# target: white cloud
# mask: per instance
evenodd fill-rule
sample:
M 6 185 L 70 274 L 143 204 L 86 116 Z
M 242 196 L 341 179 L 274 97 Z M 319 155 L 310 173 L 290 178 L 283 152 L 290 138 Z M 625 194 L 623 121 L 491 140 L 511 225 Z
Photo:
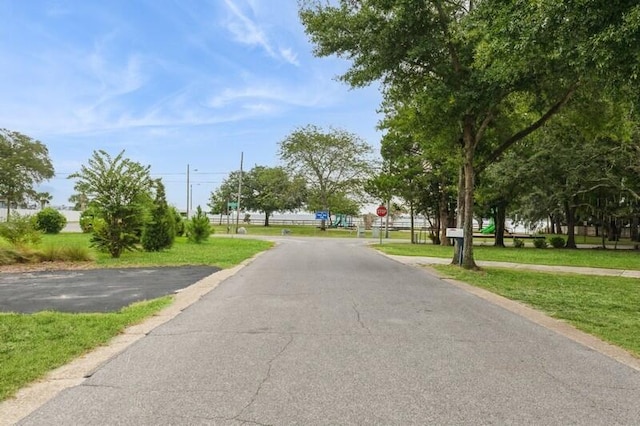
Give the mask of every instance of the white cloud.
M 301 65 L 300 64 L 297 58 L 297 55 L 289 48 L 280 48 L 280 53 L 283 59 L 284 59 L 291 64 L 297 66 Z
M 226 5 L 233 16 L 230 21 L 226 23 L 226 28 L 235 36 L 235 41 L 252 46 L 260 46 L 270 57 L 284 61 L 295 66 L 299 66 L 297 56 L 291 48 L 283 48 L 276 45 L 271 41 L 265 31 L 257 22 L 253 20 L 236 5 L 233 0 L 224 0 Z M 247 3 L 247 7 L 254 11 L 256 10 L 251 3 Z

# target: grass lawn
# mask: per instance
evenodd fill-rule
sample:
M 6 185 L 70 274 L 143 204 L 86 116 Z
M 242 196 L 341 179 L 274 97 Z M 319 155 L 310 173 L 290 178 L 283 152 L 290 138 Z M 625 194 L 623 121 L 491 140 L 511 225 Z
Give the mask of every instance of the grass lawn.
M 484 269 L 480 272 L 467 271 L 457 267 L 440 265 L 435 267 L 439 272 L 456 279 L 488 290 L 513 300 L 521 301 L 556 318 L 565 320 L 579 329 L 626 349 L 640 357 L 640 280 L 631 278 L 571 275 L 490 268 Z
M 47 372 L 66 363 L 100 345 L 104 344 L 127 327 L 139 322 L 170 304 L 173 298 L 169 296 L 151 301 L 136 303 L 115 313 L 85 314 L 74 314 L 51 312 L 42 312 L 30 315 L 6 313 L 0 314 L 0 401 L 8 398 L 25 385 L 44 376 Z
M 290 230 L 290 236 L 326 237 L 351 238 L 357 238 L 357 233 L 356 229 L 332 228 L 327 228 L 324 232 L 315 226 L 297 225 L 270 225 L 269 228 L 257 223 L 248 225 L 244 224 L 239 225 L 246 229 L 248 235 L 280 236 L 284 228 Z M 410 233 L 407 231 L 389 231 L 389 239 L 403 239 L 410 240 Z M 214 225 L 213 227 L 217 235 L 223 235 L 227 234 L 227 230 L 226 223 L 222 225 Z M 365 238 L 372 239 L 372 231 L 368 229 L 365 233 Z M 231 233 L 235 232 L 235 224 L 231 224 Z
M 157 265 L 168 266 L 191 265 L 210 265 L 225 268 L 231 267 L 252 256 L 273 246 L 271 242 L 258 240 L 242 239 L 211 238 L 200 244 L 189 243 L 185 237 L 178 237 L 171 249 L 160 252 L 146 252 L 142 251 L 126 252 L 118 259 L 111 258 L 109 254 L 96 251 L 92 249 L 96 264 L 101 267 L 124 267 Z M 88 246 L 90 235 L 79 233 L 63 233 L 56 235 L 44 235 L 40 246 L 51 244 L 59 246 L 69 245 Z
M 575 250 L 563 249 L 539 249 L 528 247 L 518 249 L 511 247 L 502 248 L 490 246 L 474 246 L 474 259 L 484 261 L 498 261 L 530 264 L 593 267 L 616 269 L 640 270 L 640 252 L 628 250 L 576 249 Z M 452 258 L 453 254 L 453 248 L 428 244 L 413 244 L 383 243 L 383 245 L 372 246 L 388 254 L 397 255 Z
M 107 342 L 129 325 L 137 323 L 171 303 L 172 297 L 165 297 L 156 300 L 134 304 L 116 313 L 72 314 L 53 312 L 44 312 L 33 314 L 0 313 L 0 400 L 8 398 L 23 386 L 43 376 L 50 370 L 62 365 L 94 348 Z M 118 259 L 113 259 L 107 254 L 91 250 L 97 267 L 122 267 L 152 265 L 172 266 L 181 265 L 210 265 L 226 268 L 233 266 L 272 246 L 272 242 L 244 239 L 211 238 L 202 244 L 187 243 L 186 238 L 179 238 L 170 250 L 155 253 L 137 252 L 126 252 Z M 65 233 L 56 235 L 44 235 L 40 246 L 88 246 L 90 235 L 78 233 Z

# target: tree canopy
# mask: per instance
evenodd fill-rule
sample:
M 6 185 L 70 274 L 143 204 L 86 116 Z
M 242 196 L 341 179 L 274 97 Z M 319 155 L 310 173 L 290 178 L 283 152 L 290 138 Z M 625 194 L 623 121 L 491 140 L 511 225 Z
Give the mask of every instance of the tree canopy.
M 463 266 L 473 269 L 473 211 L 476 174 L 498 159 L 509 148 L 540 128 L 562 109 L 577 91 L 592 81 L 612 76 L 615 81 L 627 83 L 637 80 L 639 58 L 627 40 L 637 40 L 640 33 L 640 8 L 634 0 L 617 1 L 612 4 L 598 0 L 575 0 L 564 2 L 545 0 L 533 2 L 527 1 L 410 0 L 400 1 L 374 0 L 342 0 L 334 2 L 302 1 L 300 16 L 318 56 L 336 55 L 350 60 L 352 66 L 340 77 L 351 86 L 364 86 L 376 81 L 382 82 L 387 105 L 394 105 L 393 112 L 412 102 L 415 109 L 428 108 L 426 128 L 440 128 L 438 141 L 448 138 L 448 145 L 441 145 L 460 159 L 462 176 L 458 209 L 462 214 L 465 238 Z M 629 62 L 619 66 L 611 60 L 619 54 Z M 515 104 L 520 106 L 519 117 L 513 115 Z M 600 84 L 600 89 L 605 90 L 612 85 Z
M 99 218 L 103 220 L 99 226 L 94 225 L 92 241 L 93 245 L 108 252 L 114 257 L 119 257 L 124 250 L 132 250 L 139 239 L 144 221 L 144 212 L 146 204 L 151 204 L 150 191 L 152 183 L 149 173 L 150 166 L 145 166 L 124 157 L 124 151 L 113 157 L 105 151 L 99 150 L 94 152 L 87 164 L 82 166 L 80 171 L 70 175 L 69 179 L 76 179 L 75 188 L 77 192 L 86 194 L 92 206 L 96 208 Z
M 54 176 L 54 170 L 49 155 L 47 147 L 39 141 L 18 132 L 0 129 L 0 197 L 7 201 L 7 221 L 10 216 L 10 207 L 12 203 L 21 203 L 27 198 L 37 199 L 37 193 L 34 186 L 39 183 Z
M 287 167 L 297 175 L 302 176 L 307 183 L 309 193 L 308 204 L 308 209 L 330 211 L 336 206 L 335 202 L 339 199 L 343 205 L 346 198 L 357 199 L 362 195 L 365 181 L 373 174 L 373 161 L 370 156 L 372 152 L 371 146 L 357 136 L 344 130 L 334 129 L 325 130 L 313 125 L 308 126 L 297 129 L 280 142 L 280 157 Z M 323 220 L 322 227 L 326 225 Z

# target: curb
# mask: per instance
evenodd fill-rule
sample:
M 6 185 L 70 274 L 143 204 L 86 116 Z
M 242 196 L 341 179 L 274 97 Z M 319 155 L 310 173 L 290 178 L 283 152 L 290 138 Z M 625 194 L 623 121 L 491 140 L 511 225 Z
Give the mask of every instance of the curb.
M 520 302 L 512 300 L 489 291 L 445 276 L 438 271 L 426 265 L 414 265 L 419 267 L 439 279 L 511 312 L 552 331 L 619 362 L 635 370 L 640 372 L 640 359 L 624 349 L 604 341 L 597 337 L 580 330 L 568 323 L 551 317 Z

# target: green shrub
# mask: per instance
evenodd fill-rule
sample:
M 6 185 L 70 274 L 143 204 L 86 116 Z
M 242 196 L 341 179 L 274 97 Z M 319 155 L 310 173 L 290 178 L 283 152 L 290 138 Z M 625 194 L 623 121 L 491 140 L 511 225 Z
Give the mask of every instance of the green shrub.
M 523 248 L 525 245 L 524 241 L 520 239 L 515 238 L 513 241 L 513 244 L 515 248 Z
M 8 222 L 4 222 L 0 223 L 0 237 L 5 239 L 14 246 L 24 246 L 28 244 L 37 244 L 41 238 L 41 233 L 36 229 L 35 222 L 35 218 L 32 216 L 23 216 L 16 213 L 12 213 Z
M 159 251 L 170 248 L 173 244 L 175 239 L 175 219 L 172 212 L 168 207 L 165 196 L 164 186 L 159 180 L 155 182 L 156 188 L 156 195 L 151 208 L 150 217 L 145 224 L 143 230 L 141 238 L 141 243 L 144 250 L 150 252 Z
M 40 261 L 39 253 L 31 249 L 24 247 L 17 247 L 13 248 L 0 248 L 0 265 L 9 265 L 19 263 L 35 263 Z
M 550 238 L 550 244 L 551 244 L 553 248 L 563 248 L 565 245 L 565 241 L 562 237 L 557 236 Z
M 186 228 L 186 232 L 188 240 L 195 243 L 200 243 L 208 239 L 213 230 L 210 225 L 210 221 L 206 215 L 202 210 L 200 206 L 198 206 L 196 211 L 196 215 L 192 219 L 187 222 Z
M 80 226 L 83 233 L 89 233 L 93 231 L 94 226 L 94 222 L 99 219 L 98 208 L 90 205 L 89 207 L 81 213 L 79 221 Z
M 172 213 L 175 221 L 175 228 L 176 236 L 182 236 L 184 235 L 186 230 L 185 227 L 185 222 L 182 217 L 179 211 L 174 207 L 172 207 L 171 210 Z
M 60 232 L 65 226 L 67 222 L 65 216 L 58 211 L 50 207 L 47 207 L 38 212 L 35 216 L 35 220 L 36 228 L 37 229 L 47 234 L 56 234 Z
M 544 239 L 534 239 L 534 245 L 536 248 L 543 249 L 548 247 L 548 244 L 546 240 Z
M 42 261 L 46 261 L 50 262 L 59 261 L 69 262 L 90 261 L 93 259 L 88 248 L 83 246 L 59 246 L 49 245 L 40 250 L 37 254 L 41 262 Z
M 90 245 L 100 251 L 108 253 L 114 258 L 118 258 L 125 250 L 132 251 L 136 249 L 136 245 L 139 241 L 138 237 L 128 224 L 123 220 L 121 221 L 113 218 L 110 222 L 100 218 L 100 220 L 94 220 L 93 227 L 93 233 Z

